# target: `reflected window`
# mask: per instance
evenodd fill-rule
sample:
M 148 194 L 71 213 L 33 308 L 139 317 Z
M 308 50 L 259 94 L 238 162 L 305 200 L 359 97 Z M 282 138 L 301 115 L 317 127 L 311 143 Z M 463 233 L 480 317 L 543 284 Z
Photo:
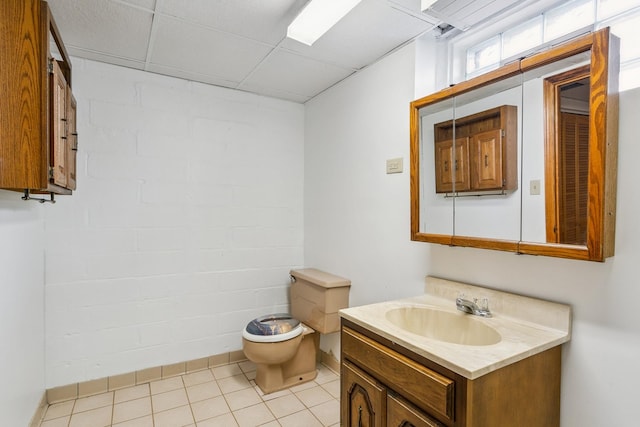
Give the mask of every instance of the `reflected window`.
M 502 58 L 508 58 L 530 49 L 542 43 L 542 15 L 541 15 L 518 26 L 512 29 L 505 31 L 502 36 Z
M 479 74 L 499 63 L 501 57 L 500 48 L 500 36 L 496 36 L 482 43 L 467 51 L 467 74 L 473 73 L 474 75 Z

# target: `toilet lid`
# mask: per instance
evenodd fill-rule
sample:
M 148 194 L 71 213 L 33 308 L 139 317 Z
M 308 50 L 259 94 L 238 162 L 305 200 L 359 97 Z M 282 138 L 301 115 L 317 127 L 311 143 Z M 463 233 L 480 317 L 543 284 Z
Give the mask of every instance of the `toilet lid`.
M 303 327 L 299 320 L 293 318 L 290 314 L 284 313 L 277 313 L 259 317 L 249 322 L 243 331 L 243 337 L 249 341 L 260 342 L 278 342 L 287 340 L 299 336 L 303 331 Z

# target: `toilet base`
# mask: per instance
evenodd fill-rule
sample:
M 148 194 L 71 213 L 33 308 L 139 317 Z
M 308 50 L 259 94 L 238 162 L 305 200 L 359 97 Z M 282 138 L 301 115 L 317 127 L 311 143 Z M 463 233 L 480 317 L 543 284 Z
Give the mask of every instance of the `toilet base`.
M 255 382 L 259 386 L 263 393 L 268 394 L 300 384 L 314 380 L 317 376 L 316 361 L 319 345 L 319 334 L 309 328 L 302 336 L 302 340 L 296 353 L 292 359 L 280 364 L 264 364 L 256 363 L 257 368 Z

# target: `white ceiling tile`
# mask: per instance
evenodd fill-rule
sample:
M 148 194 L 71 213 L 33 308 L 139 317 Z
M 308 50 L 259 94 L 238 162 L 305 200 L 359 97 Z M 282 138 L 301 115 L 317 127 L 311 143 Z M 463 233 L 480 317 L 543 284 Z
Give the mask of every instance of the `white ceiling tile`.
M 101 52 L 112 56 L 137 60 L 145 60 L 152 22 L 152 13 L 120 3 L 104 0 L 84 0 L 80 3 L 76 0 L 50 0 L 49 3 L 65 44 L 68 48 L 78 47 L 88 51 Z
M 311 97 L 353 73 L 353 70 L 342 68 L 307 58 L 282 50 L 278 50 L 271 55 L 243 84 L 240 88 L 249 90 L 248 88 L 264 87 L 283 92 L 289 92 L 300 95 Z
M 133 5 L 144 8 L 150 10 L 154 10 L 156 4 L 156 0 L 111 0 L 113 1 L 125 3 Z
M 274 45 L 286 36 L 286 28 L 308 0 L 215 0 L 159 0 L 157 12 L 181 18 L 210 27 Z
M 95 61 L 107 63 L 135 69 L 144 70 L 145 66 L 145 62 L 110 56 L 99 52 L 89 51 L 80 48 L 70 47 L 67 49 L 70 56 L 83 58 Z
M 156 32 L 150 62 L 155 65 L 166 66 L 176 69 L 238 82 L 245 78 L 254 68 L 271 50 L 269 46 L 244 38 L 231 35 L 199 26 L 189 25 L 185 22 L 163 16 L 156 16 Z
M 159 74 L 181 78 L 187 80 L 199 82 L 230 88 L 236 88 L 239 82 L 224 79 L 209 75 L 175 68 L 156 64 L 148 64 L 144 71 L 153 72 Z
M 370 0 L 362 2 L 325 34 L 312 46 L 308 46 L 291 39 L 286 39 L 281 46 L 306 56 L 311 57 L 354 69 L 359 69 L 369 64 L 405 42 L 433 28 L 433 24 L 422 20 L 393 8 L 384 0 Z

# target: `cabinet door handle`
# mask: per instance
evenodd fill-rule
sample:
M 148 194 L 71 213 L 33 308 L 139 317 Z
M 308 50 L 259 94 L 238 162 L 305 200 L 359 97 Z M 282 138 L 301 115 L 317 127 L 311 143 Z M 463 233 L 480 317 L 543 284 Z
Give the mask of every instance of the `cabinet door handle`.
M 358 409 L 359 413 L 358 418 L 358 427 L 362 427 L 362 409 L 361 404 Z
M 457 172 L 459 168 L 458 165 L 458 159 L 456 159 L 455 162 L 455 169 Z
M 448 172 L 448 162 L 446 159 L 444 162 L 444 171 L 447 172 Z
M 488 167 L 488 156 L 489 155 L 485 154 L 484 159 L 484 163 L 485 167 Z

